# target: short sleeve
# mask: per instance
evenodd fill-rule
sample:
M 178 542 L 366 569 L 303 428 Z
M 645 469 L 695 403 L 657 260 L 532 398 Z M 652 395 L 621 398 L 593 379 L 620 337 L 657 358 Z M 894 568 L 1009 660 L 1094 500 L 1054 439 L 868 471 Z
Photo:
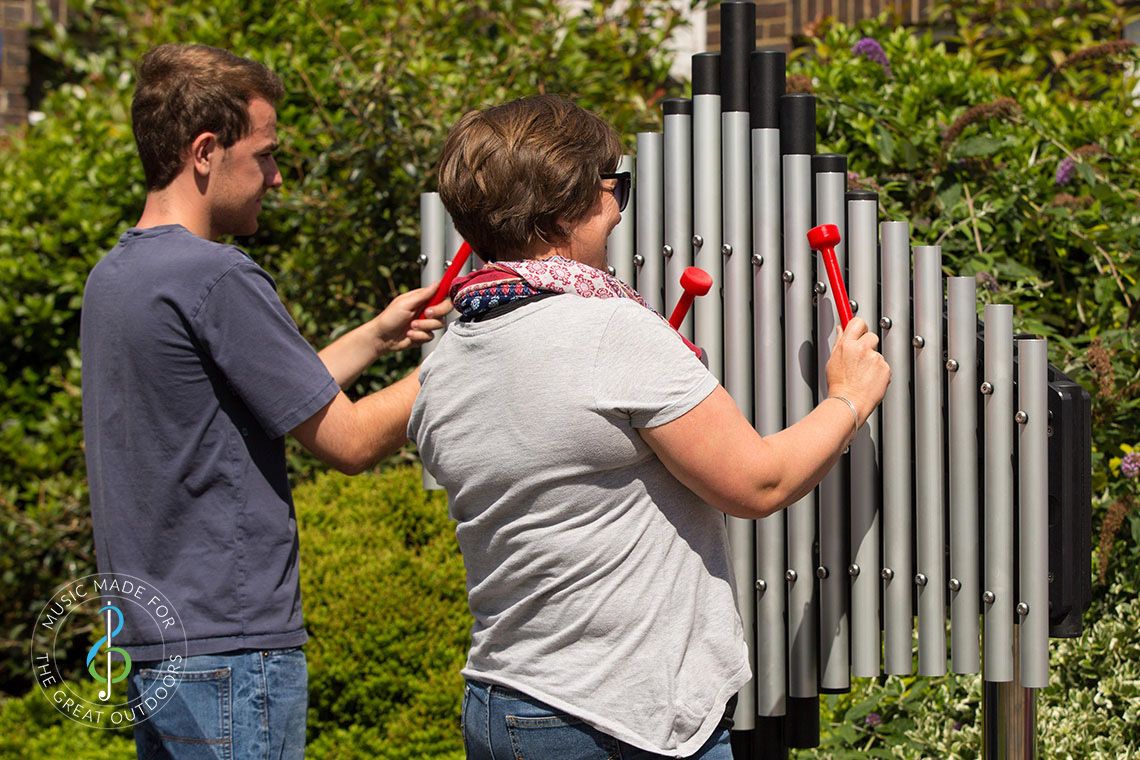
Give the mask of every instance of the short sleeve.
M 269 438 L 279 438 L 328 404 L 339 393 L 339 387 L 312 347 L 302 336 L 281 302 L 269 275 L 250 260 L 233 265 L 216 281 L 192 316 L 195 335 L 236 393 L 253 414 Z
M 656 314 L 633 302 L 619 302 L 600 337 L 593 374 L 595 404 L 600 412 L 628 418 L 633 428 L 656 427 L 680 417 L 709 396 L 719 383 L 669 325 Z

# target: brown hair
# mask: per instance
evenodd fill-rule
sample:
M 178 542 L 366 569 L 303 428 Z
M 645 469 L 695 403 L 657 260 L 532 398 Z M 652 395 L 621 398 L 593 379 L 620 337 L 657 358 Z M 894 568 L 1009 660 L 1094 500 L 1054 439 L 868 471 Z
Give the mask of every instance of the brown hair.
M 131 109 L 134 135 L 148 190 L 159 190 L 170 184 L 184 165 L 186 150 L 202 132 L 215 132 L 222 147 L 228 147 L 247 135 L 251 129 L 248 108 L 253 99 L 260 97 L 274 105 L 285 92 L 280 79 L 266 67 L 223 50 L 203 45 L 163 44 L 143 55 L 138 68 L 138 82 Z
M 541 94 L 465 115 L 450 131 L 444 146 L 439 169 L 439 193 L 458 231 L 485 260 L 520 259 L 537 239 L 553 244 L 565 239 L 571 231 L 563 225 L 583 219 L 599 198 L 599 174 L 614 171 L 621 156 L 620 140 L 612 127 L 600 118 L 562 97 Z

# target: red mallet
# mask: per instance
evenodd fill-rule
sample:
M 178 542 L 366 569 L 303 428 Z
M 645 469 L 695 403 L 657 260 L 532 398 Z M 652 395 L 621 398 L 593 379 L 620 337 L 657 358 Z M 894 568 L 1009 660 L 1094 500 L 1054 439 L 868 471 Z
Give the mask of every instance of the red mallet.
M 451 263 L 446 270 L 439 284 L 435 293 L 417 317 L 417 319 L 424 319 L 427 308 L 441 303 L 447 296 L 452 284 L 472 252 L 471 246 L 464 240 Z
M 679 329 L 693 303 L 695 297 L 707 294 L 711 288 L 713 283 L 711 275 L 697 267 L 688 267 L 683 272 L 680 278 L 680 283 L 684 291 L 670 317 L 669 322 L 674 329 Z
M 812 228 L 807 234 L 809 245 L 813 250 L 820 251 L 823 257 L 826 270 L 840 319 L 841 326 L 844 330 L 853 316 L 850 303 L 834 247 L 842 240 L 837 226 L 833 224 L 825 224 Z

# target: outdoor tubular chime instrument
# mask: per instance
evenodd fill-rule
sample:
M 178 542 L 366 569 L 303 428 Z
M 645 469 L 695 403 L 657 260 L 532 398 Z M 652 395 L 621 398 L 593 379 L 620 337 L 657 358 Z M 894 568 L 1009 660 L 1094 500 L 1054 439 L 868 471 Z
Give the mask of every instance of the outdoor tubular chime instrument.
M 693 55 L 693 98 L 664 101 L 663 133 L 637 133 L 635 156 L 625 156 L 617 170 L 635 172 L 634 196 L 608 243 L 608 264 L 659 312 L 680 300 L 682 273 L 694 264 L 712 276 L 712 288 L 678 324 L 680 332 L 705 350 L 710 368 L 763 436 L 801 420 L 827 392 L 824 370 L 838 319 L 855 313 L 877 332 L 893 378 L 882 404 L 859 432 L 848 453 L 816 489 L 786 510 L 759 521 L 727 517 L 739 608 L 753 662 L 754 679 L 739 693 L 732 741 L 736 758 L 785 758 L 789 747 L 818 746 L 819 694 L 849 691 L 851 677 L 936 676 L 950 672 L 983 676 L 985 758 L 1030 758 L 1036 755 L 1034 690 L 1047 686 L 1049 637 L 1078 637 L 1090 597 L 1091 473 L 1090 400 L 1084 390 L 1048 363 L 1044 339 L 1014 335 L 1012 305 L 986 305 L 979 321 L 974 277 L 944 277 L 940 246 L 910 244 L 907 221 L 879 221 L 877 193 L 846 190 L 846 156 L 815 153 L 816 102 L 810 94 L 785 94 L 785 54 L 754 50 L 755 6 L 751 1 L 721 4 L 722 52 Z M 421 196 L 423 284 L 433 284 L 461 243 L 436 193 Z M 829 248 L 836 276 L 846 268 L 850 300 L 835 301 L 838 278 L 825 285 Z M 917 617 L 917 658 L 912 640 Z

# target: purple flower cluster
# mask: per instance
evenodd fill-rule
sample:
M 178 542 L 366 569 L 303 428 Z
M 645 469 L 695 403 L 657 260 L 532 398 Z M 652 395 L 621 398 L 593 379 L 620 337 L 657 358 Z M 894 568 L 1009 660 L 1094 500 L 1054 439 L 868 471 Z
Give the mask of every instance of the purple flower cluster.
M 1137 478 L 1140 473 L 1140 450 L 1125 454 L 1121 462 L 1121 472 L 1125 478 Z
M 1055 185 L 1060 186 L 1064 185 L 1071 181 L 1076 171 L 1076 163 L 1072 157 L 1066 157 L 1058 163 L 1055 175 Z
M 854 55 L 862 56 L 877 64 L 883 69 L 884 73 L 890 76 L 891 72 L 889 61 L 882 47 L 875 39 L 869 37 L 865 37 L 856 42 L 851 49 Z
M 870 727 L 874 728 L 882 724 L 882 719 L 880 715 L 874 711 L 865 716 L 865 724 Z

